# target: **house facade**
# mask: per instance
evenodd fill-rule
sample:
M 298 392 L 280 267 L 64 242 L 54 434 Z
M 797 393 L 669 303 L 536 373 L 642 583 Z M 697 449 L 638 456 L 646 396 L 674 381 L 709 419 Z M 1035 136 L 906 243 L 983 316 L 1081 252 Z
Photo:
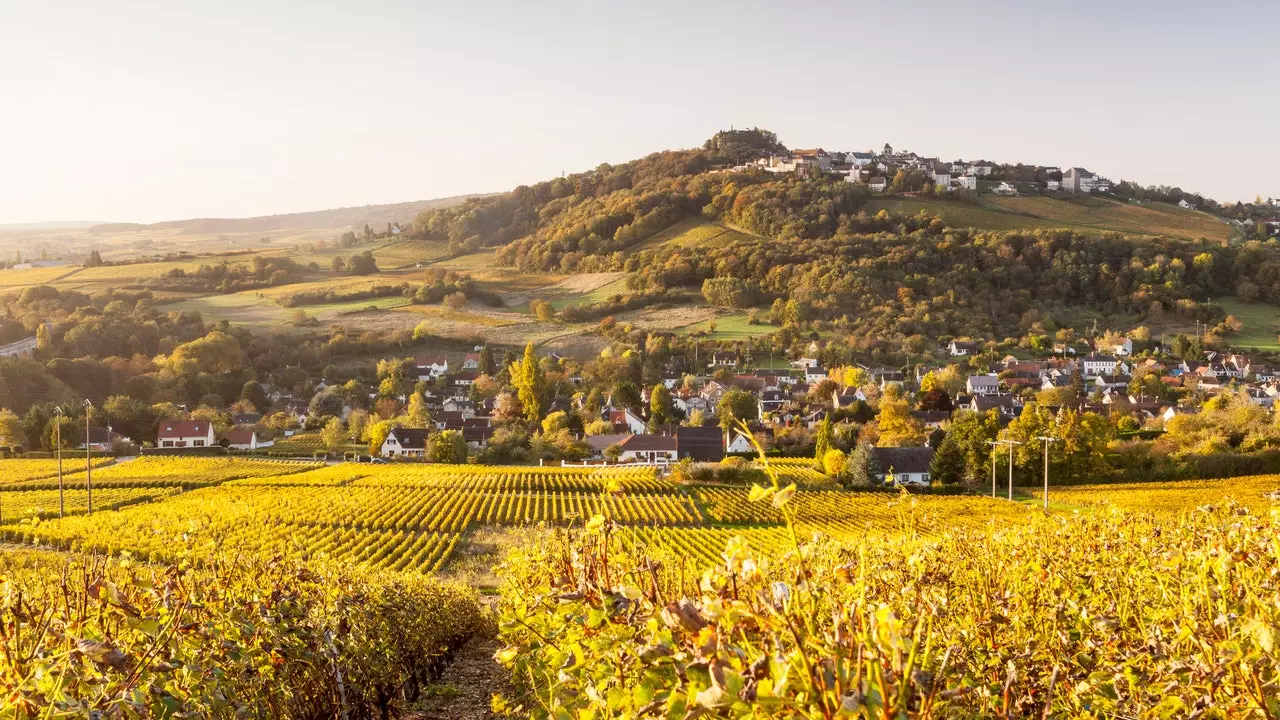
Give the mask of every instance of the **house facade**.
M 428 430 L 417 428 L 395 428 L 388 435 L 380 449 L 380 455 L 387 458 L 406 457 L 412 457 L 421 458 L 425 456 L 428 436 Z

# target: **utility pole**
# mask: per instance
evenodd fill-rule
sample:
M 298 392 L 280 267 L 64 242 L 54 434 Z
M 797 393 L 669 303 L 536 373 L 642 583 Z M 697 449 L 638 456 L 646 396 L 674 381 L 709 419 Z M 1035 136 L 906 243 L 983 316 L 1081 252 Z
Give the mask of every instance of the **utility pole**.
M 87 514 L 91 516 L 93 511 L 92 494 L 92 478 L 90 430 L 90 411 L 93 407 L 91 402 L 86 398 L 84 402 L 85 408 L 85 436 L 87 487 Z
M 1012 493 L 1013 487 L 1013 451 L 1015 445 L 1019 445 L 1024 443 L 1013 441 L 1003 441 L 1009 445 L 1008 489 L 1008 500 L 1013 501 Z
M 992 451 L 992 480 L 993 486 L 992 493 L 992 497 L 996 498 L 996 451 L 995 446 L 1002 445 L 1008 445 L 1009 449 L 1008 474 L 1008 499 L 1012 502 L 1013 474 L 1013 449 L 1015 445 L 1019 445 L 1024 443 L 1008 440 L 987 441 L 987 443 L 993 446 Z
M 55 444 L 55 448 L 57 453 L 58 475 L 59 499 L 59 518 L 64 517 L 65 508 L 61 444 L 61 421 L 63 417 L 63 412 L 60 406 L 55 407 L 55 431 L 56 435 Z
M 985 441 L 991 446 L 992 470 L 992 498 L 996 499 L 996 489 L 997 485 L 996 474 L 996 465 L 997 457 L 996 448 L 1000 443 L 1000 441 Z
M 1036 438 L 1044 443 L 1044 469 L 1043 473 L 1044 479 L 1044 487 L 1043 506 L 1045 511 L 1048 512 L 1049 480 L 1049 450 L 1050 444 L 1060 441 L 1060 439 L 1046 436 L 1039 436 Z

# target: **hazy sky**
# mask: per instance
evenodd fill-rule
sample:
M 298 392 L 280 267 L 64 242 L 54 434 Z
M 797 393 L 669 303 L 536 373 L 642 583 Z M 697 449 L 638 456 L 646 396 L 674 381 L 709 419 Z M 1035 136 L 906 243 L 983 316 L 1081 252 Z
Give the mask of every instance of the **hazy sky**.
M 403 2 L 0 0 L 0 223 L 79 219 L 144 222 L 202 216 L 247 216 L 495 191 L 664 149 L 695 146 L 722 126 L 772 128 L 788 146 L 862 150 L 888 143 L 928 155 L 1083 166 L 1115 179 L 1175 185 L 1225 200 L 1280 195 L 1280 47 L 1271 36 L 1280 22 L 1280 3 L 1083 0 L 984 2 L 668 2 L 408 1 Z

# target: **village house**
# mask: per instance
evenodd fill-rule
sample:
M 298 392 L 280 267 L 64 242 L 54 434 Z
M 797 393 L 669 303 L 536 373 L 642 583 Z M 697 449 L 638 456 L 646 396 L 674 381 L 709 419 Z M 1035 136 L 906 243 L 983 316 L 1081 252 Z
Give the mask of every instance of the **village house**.
M 978 343 L 970 341 L 953 340 L 948 346 L 948 352 L 953 357 L 960 357 L 969 355 L 978 351 Z
M 406 457 L 421 458 L 425 456 L 429 432 L 423 428 L 396 428 L 391 430 L 380 449 L 380 455 L 387 458 Z
M 706 425 L 699 427 L 681 426 L 676 429 L 676 437 L 679 459 L 689 459 L 695 462 L 718 462 L 724 458 L 724 449 L 723 438 L 719 427 L 712 425 Z
M 1006 181 L 1001 181 L 999 185 L 995 186 L 992 190 L 993 194 L 1004 196 L 1014 196 L 1018 195 L 1018 190 L 1016 186 Z
M 256 430 L 252 429 L 234 429 L 224 433 L 224 440 L 227 448 L 232 450 L 247 451 L 253 451 L 274 445 L 274 441 L 260 441 L 257 436 Z
M 978 375 L 970 375 L 966 381 L 966 392 L 975 396 L 986 396 L 999 394 L 1001 390 L 1001 382 L 999 377 L 994 374 Z
M 633 462 L 662 464 L 673 463 L 678 460 L 677 438 L 667 435 L 647 434 L 637 433 L 623 439 L 618 445 L 622 452 L 619 458 L 619 462 Z
M 212 426 L 208 421 L 200 420 L 191 421 L 167 420 L 160 423 L 156 447 L 161 448 L 194 448 L 211 447 L 215 445 L 215 435 Z
M 1097 179 L 1096 175 L 1082 168 L 1072 167 L 1063 173 L 1061 185 L 1062 190 L 1073 193 L 1090 193 L 1097 189 Z
M 890 474 L 896 484 L 907 486 L 928 487 L 931 483 L 931 466 L 934 450 L 928 447 L 910 447 L 880 448 L 872 448 L 872 457 L 876 466 L 875 476 L 883 483 L 888 482 Z
M 415 358 L 415 363 L 419 380 L 433 380 L 443 376 L 448 372 L 449 366 L 447 358 L 443 356 L 428 356 Z
M 631 411 L 629 408 L 608 410 L 607 419 L 618 431 L 635 433 L 639 434 L 645 431 L 647 426 L 644 420 Z
M 871 192 L 880 193 L 884 192 L 888 186 L 888 180 L 882 176 L 873 176 L 867 182 L 867 187 Z
M 481 357 L 479 353 L 467 353 L 461 367 L 462 370 L 481 370 Z
M 87 449 L 92 452 L 108 452 L 112 449 L 112 445 L 117 442 L 131 443 L 132 441 L 112 431 L 111 427 L 90 427 L 85 442 L 81 442 L 77 447 L 82 450 Z
M 1084 375 L 1088 378 L 1109 374 L 1129 374 L 1129 368 L 1114 355 L 1101 355 L 1091 354 L 1080 361 Z

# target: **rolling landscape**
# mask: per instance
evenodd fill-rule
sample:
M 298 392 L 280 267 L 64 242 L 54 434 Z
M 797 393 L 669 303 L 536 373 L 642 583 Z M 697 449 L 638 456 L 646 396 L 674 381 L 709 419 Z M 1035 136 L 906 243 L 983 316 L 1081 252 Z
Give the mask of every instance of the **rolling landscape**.
M 71 0 L 6 8 L 0 148 L 0 719 L 615 720 L 1280 719 L 1280 200 L 1273 45 L 1248 36 L 1280 22 L 1276 5 L 1246 0 L 1216 6 L 920 3 L 470 4 L 98 3 Z

